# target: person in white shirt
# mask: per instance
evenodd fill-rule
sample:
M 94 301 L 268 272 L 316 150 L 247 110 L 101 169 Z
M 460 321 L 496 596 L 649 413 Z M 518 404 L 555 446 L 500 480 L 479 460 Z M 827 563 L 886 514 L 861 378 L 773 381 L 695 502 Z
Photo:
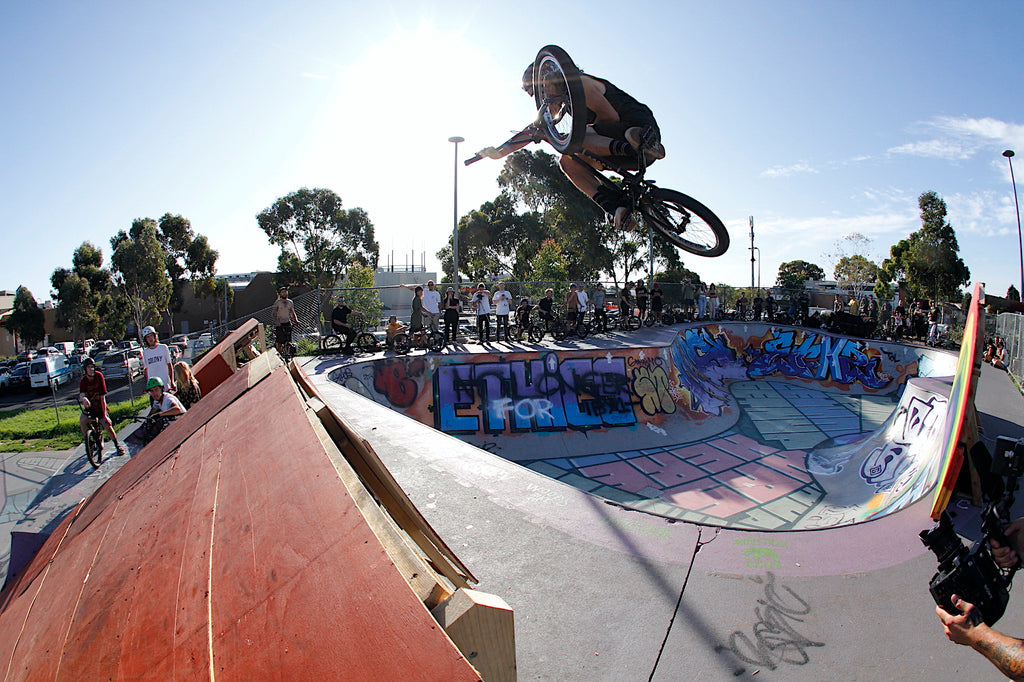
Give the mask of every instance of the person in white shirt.
M 422 299 L 424 324 L 433 331 L 438 331 L 441 314 L 441 294 L 436 288 L 434 281 L 428 280 Z
M 173 378 L 172 363 L 169 348 L 164 344 L 158 343 L 156 329 L 151 326 L 147 326 L 142 330 L 143 346 L 142 352 L 145 366 L 146 380 L 156 377 L 160 379 L 167 392 L 174 393 L 176 389 Z
M 478 339 L 479 343 L 484 343 L 489 341 L 490 331 L 490 298 L 484 284 L 480 282 L 471 300 L 477 316 L 477 325 Z
M 504 329 L 504 337 L 506 342 L 508 341 L 509 327 L 508 327 L 510 308 L 512 302 L 512 298 L 509 292 L 505 290 L 504 282 L 499 282 L 492 298 L 492 302 L 495 307 L 496 320 L 495 341 L 501 341 L 502 329 Z
M 577 310 L 577 325 L 581 325 L 584 321 L 585 316 L 588 306 L 589 299 L 587 294 L 583 285 L 580 285 L 577 290 L 578 305 Z

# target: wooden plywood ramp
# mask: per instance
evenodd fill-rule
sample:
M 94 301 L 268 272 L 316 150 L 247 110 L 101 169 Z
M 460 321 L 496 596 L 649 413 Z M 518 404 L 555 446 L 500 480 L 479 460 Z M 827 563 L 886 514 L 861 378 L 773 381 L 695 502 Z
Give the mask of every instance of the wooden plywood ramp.
M 36 555 L 0 595 L 0 680 L 156 679 L 318 679 L 424 679 L 445 680 L 516 679 L 511 610 L 500 599 L 468 590 L 476 579 L 420 515 L 366 443 L 326 406 L 300 371 L 284 367 L 274 354 L 265 354 L 238 368 L 65 518 Z

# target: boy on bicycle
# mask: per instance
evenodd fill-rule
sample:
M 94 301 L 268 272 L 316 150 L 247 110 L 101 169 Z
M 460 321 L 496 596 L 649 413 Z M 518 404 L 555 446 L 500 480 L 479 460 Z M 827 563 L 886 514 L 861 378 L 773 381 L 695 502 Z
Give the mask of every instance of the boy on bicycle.
M 408 327 L 397 321 L 397 316 L 393 315 L 389 317 L 388 324 L 385 328 L 386 336 L 386 343 L 388 347 L 393 347 L 394 343 L 394 339 L 398 334 L 408 332 Z
M 123 455 L 127 452 L 117 437 L 110 420 L 105 398 L 107 391 L 104 378 L 101 372 L 96 369 L 94 358 L 86 357 L 82 362 L 83 374 L 79 387 L 79 402 L 83 409 L 80 419 L 80 426 L 84 441 L 87 436 L 90 418 L 95 418 L 99 419 L 106 432 L 110 437 L 119 455 Z
M 661 142 L 660 130 L 651 109 L 607 80 L 579 71 L 586 102 L 587 129 L 583 142 L 583 149 L 608 160 L 626 170 L 637 170 L 638 152 L 644 153 L 646 166 L 665 157 L 665 149 Z M 583 163 L 598 167 L 597 163 L 586 158 L 563 155 L 558 159 L 561 169 L 574 185 L 611 216 L 617 229 L 630 230 L 633 225 L 628 199 L 622 191 L 601 184 Z M 498 159 L 542 138 L 539 132 L 534 137 L 512 145 L 486 148 L 478 152 L 479 156 Z M 523 90 L 532 97 L 534 93 L 534 65 L 532 62 L 523 73 L 522 82 Z

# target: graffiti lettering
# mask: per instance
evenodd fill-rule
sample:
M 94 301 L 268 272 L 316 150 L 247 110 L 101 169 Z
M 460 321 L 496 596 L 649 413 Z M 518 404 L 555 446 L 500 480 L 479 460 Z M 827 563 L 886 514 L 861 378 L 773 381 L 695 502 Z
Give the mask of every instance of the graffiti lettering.
M 435 428 L 452 434 L 537 432 L 575 430 L 580 431 L 634 425 L 636 421 L 625 373 L 624 359 L 616 357 L 595 358 L 575 357 L 560 362 L 555 353 L 548 353 L 538 359 L 495 363 L 439 365 L 433 377 L 435 404 Z
M 640 399 L 641 408 L 647 415 L 653 415 L 661 413 L 672 414 L 677 410 L 669 391 L 669 382 L 668 375 L 662 367 L 642 367 L 634 370 L 631 389 Z
M 810 660 L 806 649 L 817 647 L 823 647 L 825 643 L 813 641 L 798 632 L 794 627 L 794 623 L 802 623 L 811 610 L 810 605 L 788 586 L 778 585 L 774 574 L 769 570 L 764 577 L 751 577 L 754 582 L 764 584 L 763 597 L 757 600 L 758 605 L 755 609 L 755 619 L 752 638 L 742 631 L 734 631 L 730 637 L 728 646 L 720 645 L 715 648 L 716 652 L 729 651 L 743 662 L 776 670 L 781 663 L 804 665 Z
M 689 392 L 689 409 L 719 416 L 726 404 L 729 395 L 723 386 L 725 378 L 745 378 L 736 360 L 737 354 L 729 345 L 728 338 L 722 333 L 714 335 L 705 327 L 684 330 L 671 346 L 672 359 L 679 372 L 682 384 L 681 388 Z M 730 370 L 736 371 L 736 375 L 729 375 Z
M 749 349 L 747 373 L 750 377 L 765 377 L 777 374 L 823 381 L 831 380 L 844 384 L 860 383 L 866 387 L 874 389 L 884 388 L 892 382 L 892 377 L 880 372 L 881 358 L 876 354 L 873 358 L 867 354 L 867 344 L 860 340 L 842 338 L 810 331 L 786 330 L 777 330 L 772 337 L 764 341 L 761 349 L 753 348 Z

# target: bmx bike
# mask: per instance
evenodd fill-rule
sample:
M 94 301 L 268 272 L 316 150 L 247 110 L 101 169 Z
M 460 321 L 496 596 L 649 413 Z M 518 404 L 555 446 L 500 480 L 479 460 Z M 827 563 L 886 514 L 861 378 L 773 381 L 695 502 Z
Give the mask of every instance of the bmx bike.
M 517 149 L 528 143 L 546 141 L 559 152 L 576 160 L 602 185 L 626 194 L 630 215 L 639 214 L 648 227 L 679 249 L 703 257 L 719 257 L 728 250 L 730 239 L 725 225 L 711 210 L 695 199 L 678 191 L 659 187 L 645 177 L 647 164 L 642 145 L 637 152 L 637 170 L 631 170 L 582 148 L 587 129 L 587 105 L 580 72 L 566 52 L 558 46 L 548 45 L 539 51 L 534 63 L 533 87 L 538 119 L 497 148 Z M 477 154 L 463 162 L 468 165 L 486 157 Z M 604 172 L 613 172 L 621 179 L 617 185 Z M 648 129 L 644 142 L 652 135 Z
M 372 353 L 381 349 L 381 345 L 373 334 L 368 331 L 364 316 L 360 313 L 351 313 L 351 326 L 355 333 L 352 344 L 353 348 L 357 348 L 367 353 Z M 333 333 L 321 338 L 321 348 L 324 352 L 331 353 L 341 352 L 343 345 L 341 335 Z
M 445 337 L 443 333 L 426 328 L 422 328 L 411 332 L 400 332 L 393 337 L 392 344 L 396 353 L 405 355 L 415 348 L 426 348 L 432 352 L 440 352 L 445 346 Z
M 90 465 L 95 469 L 99 468 L 102 461 L 103 441 L 103 427 L 100 418 L 93 415 L 83 408 L 82 412 L 87 415 L 87 427 L 85 441 L 85 452 Z

